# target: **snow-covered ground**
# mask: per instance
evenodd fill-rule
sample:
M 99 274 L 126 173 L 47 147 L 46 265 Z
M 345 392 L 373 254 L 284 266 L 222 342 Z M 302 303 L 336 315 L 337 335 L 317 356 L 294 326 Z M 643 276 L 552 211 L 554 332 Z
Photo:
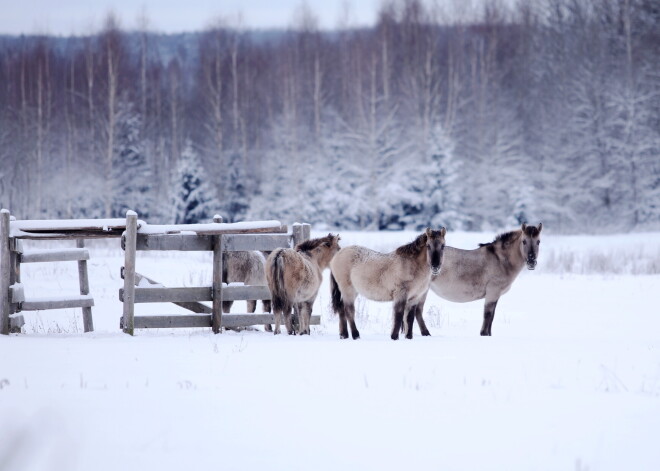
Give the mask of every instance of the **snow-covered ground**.
M 275 336 L 259 330 L 212 335 L 210 329 L 138 331 L 133 338 L 119 332 L 122 253 L 117 241 L 91 242 L 89 264 L 95 333 L 83 334 L 80 309 L 25 314 L 27 333 L 0 338 L 0 470 L 265 469 L 353 469 L 660 470 L 660 268 L 660 233 L 598 237 L 544 235 L 537 271 L 523 273 L 498 305 L 491 338 L 479 337 L 483 303 L 453 304 L 429 294 L 424 314 L 433 335 L 390 341 L 391 304 L 362 301 L 357 305 L 361 340 L 339 340 L 337 322 L 329 308 L 328 272 L 314 308 L 323 320 L 307 337 Z M 211 266 L 209 253 L 138 253 L 137 271 L 170 286 L 210 285 Z M 77 263 L 23 265 L 26 297 L 77 292 Z M 355 243 L 386 251 L 413 239 L 414 233 L 341 233 L 343 246 Z M 448 233 L 449 245 L 467 248 L 492 240 L 495 234 Z M 137 305 L 137 314 L 183 312 L 173 305 Z M 32 247 L 56 247 L 56 242 L 32 243 Z M 233 311 L 241 312 L 246 304 L 236 302 Z

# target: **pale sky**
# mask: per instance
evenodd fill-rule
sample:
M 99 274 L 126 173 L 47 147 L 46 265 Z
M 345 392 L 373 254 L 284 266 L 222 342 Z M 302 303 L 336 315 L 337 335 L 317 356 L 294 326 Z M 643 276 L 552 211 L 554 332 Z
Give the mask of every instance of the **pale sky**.
M 256 28 L 287 27 L 293 23 L 294 13 L 303 4 L 303 0 L 21 0 L 0 0 L 0 34 L 53 34 L 57 35 L 86 34 L 97 31 L 108 11 L 115 11 L 124 29 L 136 29 L 139 15 L 144 10 L 149 21 L 149 30 L 161 32 L 199 31 L 219 18 L 225 18 L 230 23 L 235 23 L 240 13 L 243 26 Z M 318 16 L 320 28 L 329 29 L 336 27 L 348 7 L 349 25 L 372 25 L 382 0 L 306 0 L 306 5 Z

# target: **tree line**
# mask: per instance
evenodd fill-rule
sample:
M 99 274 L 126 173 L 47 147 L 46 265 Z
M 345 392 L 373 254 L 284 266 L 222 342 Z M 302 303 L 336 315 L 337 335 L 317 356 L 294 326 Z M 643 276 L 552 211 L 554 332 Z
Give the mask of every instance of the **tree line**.
M 302 6 L 290 31 L 253 31 L 222 21 L 202 32 L 175 36 L 122 29 L 115 16 L 109 14 L 100 32 L 84 37 L 25 36 L 0 38 L 0 202 L 21 218 L 122 217 L 128 208 L 137 210 L 142 218 L 160 222 L 203 221 L 220 212 L 229 221 L 260 218 L 299 221 L 345 229 L 418 229 L 427 225 L 470 230 L 499 230 L 524 221 L 539 221 L 559 232 L 643 229 L 660 228 L 660 7 L 654 0 L 564 0 L 520 1 L 512 8 L 490 1 L 468 22 L 418 0 L 395 0 L 382 3 L 374 27 L 320 31 L 313 12 Z

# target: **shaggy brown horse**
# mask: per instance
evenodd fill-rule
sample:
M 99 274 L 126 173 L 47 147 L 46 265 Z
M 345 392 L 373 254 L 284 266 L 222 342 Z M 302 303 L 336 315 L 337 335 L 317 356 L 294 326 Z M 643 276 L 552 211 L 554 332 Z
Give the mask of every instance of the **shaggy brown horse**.
M 393 252 L 385 254 L 360 246 L 350 246 L 339 251 L 330 264 L 333 309 L 339 316 L 340 339 L 348 338 L 347 318 L 350 325 L 353 339 L 359 338 L 359 332 L 355 323 L 355 300 L 358 294 L 375 301 L 394 301 L 394 316 L 391 338 L 397 341 L 405 312 L 408 327 L 405 338 L 412 338 L 412 322 L 418 310 L 420 314 L 429 286 L 432 274 L 438 274 L 443 263 L 443 254 L 446 230 L 442 227 L 438 232 L 429 228 L 412 242 L 398 248 Z
M 274 334 L 279 334 L 282 314 L 284 314 L 286 327 L 289 334 L 295 334 L 291 321 L 291 307 L 295 308 L 299 316 L 299 334 L 310 334 L 310 320 L 313 303 L 316 298 L 322 279 L 322 272 L 329 264 L 334 255 L 340 250 L 339 243 L 339 236 L 329 234 L 325 237 L 306 241 L 299 244 L 293 249 L 277 249 L 271 253 L 266 262 L 266 274 L 268 286 L 271 292 L 272 306 L 275 317 L 275 325 Z
M 507 292 L 525 265 L 532 271 L 536 267 L 540 243 L 541 223 L 537 226 L 529 225 L 523 223 L 521 229 L 498 235 L 492 243 L 480 244 L 479 248 L 472 250 L 463 250 L 446 246 L 442 271 L 432 279 L 430 289 L 439 296 L 453 302 L 468 302 L 480 299 L 485 299 L 483 323 L 480 334 L 484 336 L 490 336 L 496 306 L 500 297 Z M 420 310 L 416 317 L 422 333 L 429 335 Z

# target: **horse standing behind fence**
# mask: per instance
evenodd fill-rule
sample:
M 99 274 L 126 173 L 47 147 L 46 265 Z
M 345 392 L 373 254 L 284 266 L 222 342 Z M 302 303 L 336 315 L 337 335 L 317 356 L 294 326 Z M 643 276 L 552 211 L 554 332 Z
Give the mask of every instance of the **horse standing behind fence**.
M 223 268 L 222 281 L 226 283 L 238 282 L 242 282 L 247 285 L 257 285 L 266 286 L 267 282 L 265 272 L 265 263 L 266 259 L 263 253 L 258 251 L 238 251 L 234 252 L 223 252 Z M 256 311 L 256 300 L 247 300 L 247 312 L 251 314 Z M 264 313 L 269 313 L 271 310 L 271 300 L 262 300 L 262 308 Z M 233 301 L 223 301 L 222 308 L 224 313 L 230 312 Z M 270 324 L 264 324 L 265 331 L 272 331 Z
M 442 271 L 431 281 L 431 290 L 439 296 L 452 302 L 467 302 L 485 298 L 483 323 L 480 334 L 484 336 L 490 336 L 496 306 L 500 297 L 507 292 L 526 263 L 528 269 L 533 270 L 536 266 L 540 243 L 541 223 L 537 226 L 529 226 L 523 223 L 521 229 L 498 235 L 492 243 L 480 244 L 479 248 L 472 250 L 463 250 L 446 246 Z M 422 332 L 428 332 L 420 310 L 416 317 Z
M 279 334 L 282 314 L 284 314 L 286 327 L 289 334 L 295 334 L 291 321 L 291 308 L 296 306 L 299 317 L 299 334 L 310 334 L 310 320 L 313 304 L 322 280 L 322 272 L 329 264 L 334 255 L 340 250 L 339 243 L 340 237 L 328 233 L 326 237 L 308 240 L 299 244 L 293 249 L 280 248 L 273 251 L 266 261 L 266 274 L 268 285 L 271 292 L 272 307 L 275 318 L 275 325 L 274 334 Z
M 375 301 L 394 301 L 394 317 L 391 338 L 397 341 L 403 321 L 404 313 L 409 317 L 406 338 L 412 338 L 412 323 L 417 311 L 420 316 L 429 286 L 431 275 L 439 273 L 442 265 L 446 231 L 444 227 L 437 231 L 428 229 L 409 244 L 400 247 L 390 253 L 385 254 L 360 246 L 352 246 L 342 249 L 331 262 L 331 284 L 333 309 L 339 316 L 340 338 L 348 338 L 347 319 L 350 323 L 353 340 L 359 338 L 359 332 L 355 323 L 355 300 L 358 294 Z

